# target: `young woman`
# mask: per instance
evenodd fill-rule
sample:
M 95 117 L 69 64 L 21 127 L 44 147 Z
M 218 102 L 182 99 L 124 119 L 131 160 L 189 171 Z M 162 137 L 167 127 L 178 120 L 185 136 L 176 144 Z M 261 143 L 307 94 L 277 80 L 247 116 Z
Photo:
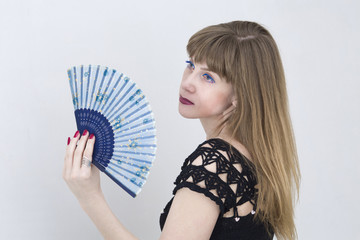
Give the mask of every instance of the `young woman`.
M 160 239 L 272 239 L 274 234 L 280 239 L 296 239 L 296 232 L 294 221 L 294 194 L 298 193 L 300 176 L 295 142 L 288 110 L 287 94 L 283 68 L 276 44 L 269 32 L 257 23 L 241 21 L 210 26 L 194 34 L 188 42 L 187 49 L 190 58 L 187 62 L 180 88 L 179 111 L 184 118 L 199 118 L 206 133 L 206 139 L 185 161 L 176 182 L 173 199 L 168 203 L 160 217 L 162 232 Z M 83 208 L 106 239 L 137 239 L 121 223 L 110 210 L 103 196 L 100 186 L 98 169 L 90 164 L 95 138 L 85 130 L 81 137 L 78 131 L 67 145 L 63 177 Z

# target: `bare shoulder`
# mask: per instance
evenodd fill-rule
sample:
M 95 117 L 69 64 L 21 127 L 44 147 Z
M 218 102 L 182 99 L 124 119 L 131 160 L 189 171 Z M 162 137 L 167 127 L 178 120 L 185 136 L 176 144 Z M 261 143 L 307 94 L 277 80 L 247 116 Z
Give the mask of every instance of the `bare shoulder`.
M 238 151 L 248 159 L 251 161 L 252 158 L 251 155 L 245 146 L 241 143 L 239 141 L 233 140 L 229 139 L 231 140 L 227 140 L 227 142 L 237 149 Z

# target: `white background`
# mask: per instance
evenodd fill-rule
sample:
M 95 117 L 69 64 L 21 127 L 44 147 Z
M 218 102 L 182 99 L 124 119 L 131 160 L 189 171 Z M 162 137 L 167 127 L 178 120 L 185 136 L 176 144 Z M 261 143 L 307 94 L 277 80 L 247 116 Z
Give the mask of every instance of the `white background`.
M 279 46 L 286 73 L 291 114 L 297 143 L 302 175 L 301 194 L 296 210 L 296 221 L 299 239 L 360 239 L 359 221 L 360 143 L 360 86 L 359 82 L 360 66 L 359 1 L 180 1 L 78 1 L 74 0 L 48 1 L 44 0 L 18 1 L 0 0 L 0 7 L 0 184 L 0 239 L 102 239 L 98 232 L 67 187 L 61 176 L 64 152 L 68 136 L 73 136 L 76 128 L 66 70 L 72 65 L 89 64 L 106 65 L 124 72 L 137 82 L 149 99 L 157 121 L 158 137 L 157 159 L 143 190 L 134 200 L 104 175 L 102 179 L 103 190 L 113 210 L 123 223 L 141 239 L 156 239 L 160 234 L 159 215 L 170 198 L 174 180 L 179 172 L 182 162 L 205 137 L 199 121 L 183 119 L 177 112 L 179 85 L 187 56 L 185 47 L 190 36 L 205 26 L 235 20 L 249 20 L 259 22 L 269 29 Z

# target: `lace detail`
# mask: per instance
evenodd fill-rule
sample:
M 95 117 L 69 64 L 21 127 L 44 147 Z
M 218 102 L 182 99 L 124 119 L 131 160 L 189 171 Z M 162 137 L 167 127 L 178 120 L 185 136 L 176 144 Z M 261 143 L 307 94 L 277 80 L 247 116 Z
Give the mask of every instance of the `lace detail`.
M 228 143 L 222 139 L 215 138 L 206 141 L 198 146 L 198 147 L 185 161 L 181 169 L 182 170 L 175 182 L 176 187 L 173 192 L 175 194 L 177 190 L 186 187 L 192 190 L 203 194 L 218 204 L 222 215 L 233 209 L 235 219 L 238 219 L 238 207 L 247 202 L 251 202 L 255 209 L 256 191 L 255 187 L 256 181 L 253 164 L 244 156 Z

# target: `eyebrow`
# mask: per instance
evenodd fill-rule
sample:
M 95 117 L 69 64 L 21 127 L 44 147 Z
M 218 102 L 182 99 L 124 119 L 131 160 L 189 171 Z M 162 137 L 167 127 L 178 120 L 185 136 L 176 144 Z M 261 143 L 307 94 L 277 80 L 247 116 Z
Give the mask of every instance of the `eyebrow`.
M 201 70 L 210 72 L 215 74 L 218 75 L 216 72 L 212 71 L 210 69 L 206 68 L 202 68 L 204 67 L 200 68 Z M 189 58 L 189 61 L 195 65 L 195 64 L 192 58 Z
M 212 71 L 207 68 L 200 68 L 200 69 L 205 71 L 214 72 Z M 189 58 L 188 62 L 189 61 L 195 65 L 194 61 L 190 58 Z

